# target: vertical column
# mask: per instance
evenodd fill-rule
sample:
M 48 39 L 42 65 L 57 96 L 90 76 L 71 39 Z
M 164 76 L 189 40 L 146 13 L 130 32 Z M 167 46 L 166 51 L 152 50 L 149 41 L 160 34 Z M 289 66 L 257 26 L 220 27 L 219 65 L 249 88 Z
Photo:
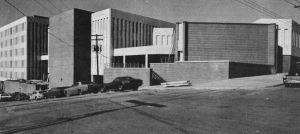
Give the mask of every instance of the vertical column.
M 144 24 L 141 24 L 141 46 L 144 46 Z
M 129 35 L 128 42 L 129 42 L 128 47 L 131 47 L 131 42 L 132 38 L 131 35 L 132 37 L 131 28 L 131 23 L 133 22 L 129 21 L 128 28 L 128 37 Z
M 136 22 L 133 22 L 133 47 L 137 46 L 136 45 Z
M 149 37 L 148 39 L 149 35 L 148 37 L 149 32 L 148 29 L 149 25 L 148 26 L 146 23 L 145 28 L 146 33 L 145 31 L 146 35 L 145 33 L 146 38 L 145 36 L 146 40 L 146 44 L 144 45 L 148 46 L 149 44 Z
M 187 44 L 188 46 L 187 41 L 187 22 L 184 21 L 183 24 L 183 38 L 182 36 L 183 44 L 183 61 L 188 61 L 188 57 L 186 56 L 188 56 L 187 49 Z
M 139 23 L 137 21 L 136 28 L 136 37 L 137 35 L 136 41 L 136 45 L 137 47 L 140 46 L 140 42 L 139 38 L 140 34 L 139 30 L 140 28 L 139 27 Z
M 124 54 L 123 59 L 123 66 L 125 69 L 126 65 L 126 56 Z
M 126 48 L 126 42 L 125 37 L 126 39 L 125 30 L 126 32 L 125 28 L 126 30 L 125 24 L 125 20 L 122 20 L 122 48 Z
M 139 31 L 139 46 L 142 46 L 142 40 L 141 39 L 142 35 L 141 30 L 142 32 L 141 27 L 141 22 L 139 25 L 139 29 L 138 27 Z
M 146 27 L 148 25 L 144 24 L 143 26 L 144 32 L 143 36 L 144 40 L 143 44 L 144 42 L 144 46 L 147 46 L 147 42 L 146 37 L 147 34 Z
M 149 64 L 148 59 L 148 54 L 145 54 L 145 68 L 148 68 L 148 62 Z
M 130 23 L 129 22 L 131 21 L 127 21 L 127 34 L 125 35 L 127 35 L 126 39 L 127 37 L 126 41 L 127 43 L 126 42 L 127 45 L 125 46 L 130 47 Z
M 176 27 L 173 34 L 173 45 L 176 45 L 174 46 L 175 48 L 175 53 L 174 51 L 175 55 L 175 59 L 178 61 L 179 61 L 178 48 L 179 33 L 179 24 L 181 24 L 177 22 L 176 25 Z
M 118 31 L 118 48 L 122 48 L 122 44 L 121 46 L 122 40 L 122 28 L 121 19 L 118 19 L 118 28 L 119 26 Z

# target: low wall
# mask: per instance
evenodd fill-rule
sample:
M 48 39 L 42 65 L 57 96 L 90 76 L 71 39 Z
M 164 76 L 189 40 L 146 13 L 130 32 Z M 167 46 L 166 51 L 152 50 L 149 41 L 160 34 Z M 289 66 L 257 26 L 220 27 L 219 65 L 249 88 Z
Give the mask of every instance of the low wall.
M 167 81 L 167 82 L 174 81 L 178 81 L 189 80 L 193 83 L 202 83 L 211 81 L 228 79 L 229 77 L 229 61 L 223 60 L 225 61 L 188 61 L 184 62 L 166 63 L 151 63 L 150 66 L 155 74 L 159 77 L 161 78 L 160 82 Z M 156 82 L 153 82 L 153 85 L 158 84 L 160 84 Z
M 104 83 L 108 83 L 113 81 L 116 77 L 125 76 L 129 76 L 135 78 L 142 79 L 143 81 L 143 85 L 140 87 L 149 86 L 150 86 L 150 79 L 151 69 L 147 68 L 105 68 L 104 71 L 104 76 L 103 74 L 104 79 Z
M 223 60 L 221 61 L 190 61 L 170 63 L 151 63 L 150 66 L 153 72 L 152 75 L 152 85 L 156 85 L 163 82 L 180 81 L 189 80 L 193 83 L 202 83 L 227 79 L 233 78 L 262 75 L 272 74 L 275 66 L 243 63 L 239 63 Z

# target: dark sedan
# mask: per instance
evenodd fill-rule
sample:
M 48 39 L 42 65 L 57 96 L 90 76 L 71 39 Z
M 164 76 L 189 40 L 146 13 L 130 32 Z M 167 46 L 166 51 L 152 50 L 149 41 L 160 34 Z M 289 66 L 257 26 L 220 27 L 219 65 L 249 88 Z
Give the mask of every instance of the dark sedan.
M 44 98 L 47 98 L 45 99 L 50 98 L 63 97 L 64 95 L 64 89 L 68 88 L 70 87 L 54 87 L 52 88 L 46 92 L 44 94 Z
M 143 84 L 143 81 L 140 79 L 136 79 L 129 76 L 125 76 L 123 77 L 119 77 L 115 78 L 112 82 L 108 83 L 104 83 L 102 88 L 100 90 L 101 92 L 105 92 L 110 89 L 115 89 L 121 91 L 123 91 L 127 89 L 133 89 L 135 91 L 139 89 L 137 88 Z

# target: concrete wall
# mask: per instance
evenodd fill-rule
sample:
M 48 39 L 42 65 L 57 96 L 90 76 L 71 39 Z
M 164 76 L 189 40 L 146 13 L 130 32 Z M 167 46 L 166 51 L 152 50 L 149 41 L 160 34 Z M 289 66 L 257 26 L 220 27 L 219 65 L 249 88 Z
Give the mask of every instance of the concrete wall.
M 187 22 L 183 22 L 183 41 L 185 46 L 183 47 L 184 51 L 185 60 L 188 60 L 198 56 L 202 61 L 217 60 L 228 60 L 238 62 L 256 64 L 271 65 L 275 65 L 275 37 L 276 33 L 275 24 L 251 24 L 229 23 L 207 23 Z
M 252 64 L 231 62 L 225 60 L 223 61 L 202 61 L 198 62 L 188 61 L 184 62 L 166 63 L 151 63 L 152 75 L 152 85 L 161 84 L 159 83 L 165 82 L 178 81 L 189 80 L 193 83 L 202 83 L 207 82 L 227 79 L 234 78 L 251 76 L 271 74 L 273 66 L 267 65 Z
M 49 86 L 52 87 L 68 86 L 72 85 L 76 81 L 90 81 L 90 63 L 91 43 L 90 39 L 91 27 L 91 12 L 86 11 L 77 9 L 72 9 L 61 14 L 54 16 L 50 18 L 50 33 L 51 31 L 49 46 L 49 61 L 50 79 Z
M 165 63 L 152 63 L 150 64 L 151 68 L 155 74 L 159 76 L 162 79 L 161 82 L 165 81 L 169 82 L 172 81 L 178 81 L 189 80 L 193 83 L 202 83 L 211 81 L 228 79 L 229 77 L 229 61 L 208 61 L 190 62 L 185 62 Z
M 112 82 L 116 77 L 125 76 L 130 76 L 134 78 L 138 78 L 143 80 L 143 85 L 140 87 L 146 86 L 150 86 L 150 77 L 151 69 L 147 68 L 105 68 L 104 71 L 104 83 Z

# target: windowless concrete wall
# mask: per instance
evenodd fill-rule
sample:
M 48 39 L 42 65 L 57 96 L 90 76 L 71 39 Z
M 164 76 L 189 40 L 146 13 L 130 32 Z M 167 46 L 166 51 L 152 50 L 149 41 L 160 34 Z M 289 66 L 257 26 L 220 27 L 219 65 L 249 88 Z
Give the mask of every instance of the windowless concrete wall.
M 75 81 L 90 81 L 90 72 L 91 68 L 90 64 L 91 46 L 91 12 L 77 9 L 73 9 L 52 17 L 50 19 L 50 30 L 49 57 L 49 61 L 50 79 L 49 86 L 52 87 L 64 86 L 68 86 L 72 85 Z

